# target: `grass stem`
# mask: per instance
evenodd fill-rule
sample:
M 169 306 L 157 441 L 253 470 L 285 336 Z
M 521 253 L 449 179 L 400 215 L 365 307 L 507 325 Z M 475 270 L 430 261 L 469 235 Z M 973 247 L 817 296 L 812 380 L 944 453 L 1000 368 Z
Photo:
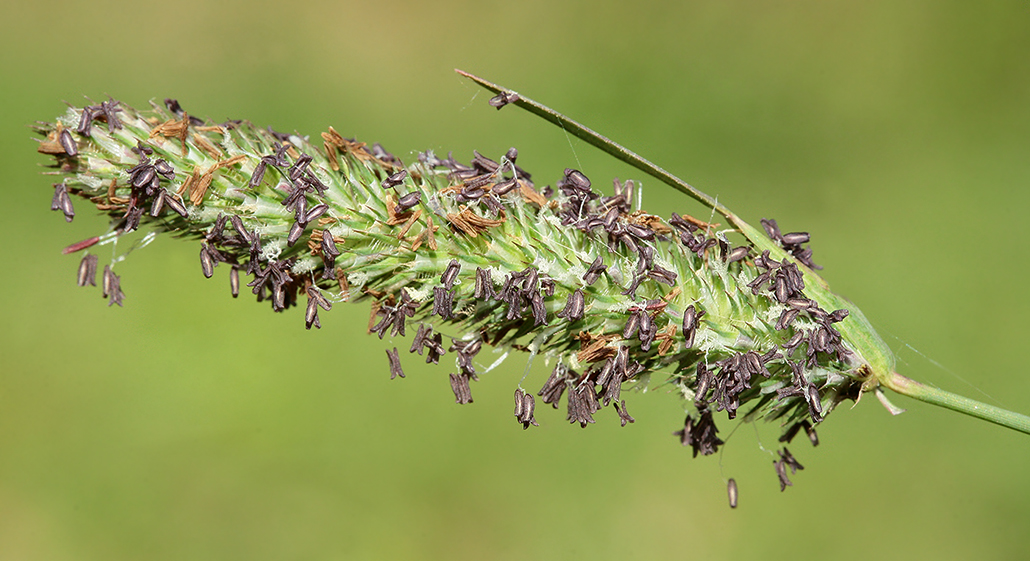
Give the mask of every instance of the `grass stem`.
M 949 409 L 997 424 L 1030 435 L 1030 417 L 995 406 L 990 405 L 915 381 L 897 373 L 893 372 L 890 376 L 880 380 L 883 385 L 900 394 L 928 403 Z

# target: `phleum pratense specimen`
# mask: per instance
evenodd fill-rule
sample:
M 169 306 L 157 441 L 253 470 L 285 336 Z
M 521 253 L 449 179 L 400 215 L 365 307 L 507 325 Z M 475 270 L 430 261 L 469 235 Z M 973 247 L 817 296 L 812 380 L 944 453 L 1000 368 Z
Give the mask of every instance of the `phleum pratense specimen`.
M 246 290 L 278 312 L 301 306 L 306 328 L 320 328 L 319 316 L 341 301 L 370 300 L 369 334 L 411 341 L 400 346 L 431 364 L 454 355 L 449 381 L 458 404 L 473 403 L 472 383 L 483 372 L 476 358 L 484 345 L 544 356 L 554 367 L 536 395 L 519 387 L 514 396 L 514 418 L 526 428 L 537 425 L 536 399 L 557 409 L 564 399 L 567 421 L 586 427 L 609 404 L 622 426 L 633 422 L 622 393 L 624 386 L 645 384 L 653 373 L 663 373 L 689 405 L 684 427 L 674 435 L 697 456 L 719 451 L 718 418 L 780 421 L 785 445 L 802 430 L 817 445 L 816 426 L 841 403 L 872 391 L 893 411 L 882 387 L 1030 434 L 1030 418 L 914 382 L 896 373 L 893 355 L 858 309 L 829 290 L 813 261 L 807 232 L 783 232 L 774 220 L 763 220 L 760 232 L 713 199 L 632 152 L 524 96 L 461 72 L 495 94 L 492 107 L 519 106 L 691 196 L 730 223 L 726 231 L 687 215 L 660 217 L 634 209 L 634 182 L 614 180 L 612 195 L 603 195 L 581 171 L 566 168 L 552 187 L 539 188 L 517 162 L 515 148 L 495 159 L 477 153 L 468 164 L 426 152 L 407 164 L 380 147 L 344 137 L 330 127 L 317 142 L 238 121 L 216 124 L 187 114 L 174 99 L 141 112 L 115 100 L 69 110 L 53 123 L 41 123 L 39 152 L 53 156 L 53 209 L 70 222 L 75 215 L 73 199 L 91 204 L 112 218 L 107 233 L 66 247 L 65 253 L 82 252 L 77 284 L 97 286 L 98 256 L 90 250 L 138 229 L 148 229 L 144 243 L 158 231 L 199 240 L 200 271 L 208 278 L 227 267 L 232 297 Z M 102 268 L 100 287 L 109 305 L 125 301 L 116 258 Z M 782 490 L 801 465 L 785 447 L 774 465 Z M 392 378 L 404 377 L 400 350 L 394 345 L 384 365 Z M 730 504 L 737 505 L 737 484 L 730 479 Z

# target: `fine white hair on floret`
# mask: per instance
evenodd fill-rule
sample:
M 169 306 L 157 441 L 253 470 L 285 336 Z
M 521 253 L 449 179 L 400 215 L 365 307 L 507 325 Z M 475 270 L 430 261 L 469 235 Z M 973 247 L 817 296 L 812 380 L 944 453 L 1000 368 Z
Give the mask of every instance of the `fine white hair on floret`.
M 291 273 L 301 275 L 308 273 L 316 269 L 321 264 L 321 260 L 308 256 L 300 259 L 293 264 L 290 269 Z
M 780 305 L 773 305 L 764 311 L 759 313 L 758 317 L 767 324 L 773 325 L 777 323 L 781 314 L 786 308 L 786 306 Z
M 556 261 L 542 257 L 537 257 L 532 264 L 538 271 L 541 274 L 558 280 L 564 284 L 567 282 L 565 269 L 557 264 Z
M 430 297 L 433 291 L 433 284 L 425 284 L 421 286 L 410 285 L 406 287 L 409 296 L 415 301 L 420 303 L 429 300 Z
M 261 258 L 267 261 L 276 260 L 282 252 L 285 241 L 277 236 L 266 241 L 262 247 L 261 254 L 260 253 Z
M 348 280 L 352 288 L 352 289 L 361 287 L 365 285 L 369 281 L 370 276 L 367 272 L 363 271 L 356 271 L 348 274 Z

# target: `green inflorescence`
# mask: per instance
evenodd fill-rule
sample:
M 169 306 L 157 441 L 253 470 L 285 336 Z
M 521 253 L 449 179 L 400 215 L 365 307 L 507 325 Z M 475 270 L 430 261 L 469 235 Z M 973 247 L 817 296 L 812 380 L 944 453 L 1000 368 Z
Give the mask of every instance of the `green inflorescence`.
M 449 378 L 457 403 L 472 402 L 471 383 L 483 372 L 474 358 L 484 345 L 542 356 L 555 367 L 537 397 L 556 408 L 564 397 L 568 421 L 586 427 L 600 409 L 612 404 L 623 426 L 632 421 L 621 393 L 623 385 L 643 386 L 657 372 L 691 405 L 683 429 L 675 433 L 695 454 L 713 454 L 720 446 L 714 414 L 781 421 L 785 443 L 803 429 L 815 445 L 815 428 L 837 404 L 883 385 L 929 402 L 941 401 L 940 393 L 895 375 L 892 355 L 859 311 L 833 293 L 814 271 L 806 233 L 781 233 L 775 221 L 763 220 L 764 235 L 698 191 L 641 158 L 543 106 L 468 75 L 496 93 L 495 107 L 514 103 L 569 127 L 576 134 L 702 201 L 729 221 L 730 230 L 674 213 L 667 219 L 633 209 L 634 183 L 615 180 L 613 194 L 601 195 L 581 172 L 567 168 L 552 186 L 540 190 L 518 165 L 514 147 L 496 161 L 476 153 L 469 165 L 427 152 L 408 165 L 379 146 L 344 138 L 330 127 L 319 143 L 236 120 L 218 124 L 188 116 L 174 99 L 141 112 L 114 100 L 68 111 L 54 123 L 39 123 L 40 152 L 54 157 L 54 209 L 70 220 L 75 216 L 73 197 L 87 200 L 112 218 L 107 233 L 66 247 L 66 253 L 85 251 L 79 270 L 79 285 L 95 284 L 99 257 L 89 249 L 140 229 L 200 240 L 200 271 L 210 278 L 221 263 L 229 267 L 232 296 L 247 289 L 278 312 L 305 304 L 304 325 L 319 328 L 319 313 L 342 301 L 371 300 L 370 334 L 412 338 L 409 351 L 432 364 L 453 353 L 456 369 Z M 116 258 L 104 267 L 100 286 L 111 304 L 123 304 Z M 535 424 L 536 399 L 520 387 L 515 394 L 515 418 L 525 427 Z M 775 465 L 783 488 L 799 465 L 784 447 Z M 404 376 L 398 349 L 387 352 L 391 377 Z

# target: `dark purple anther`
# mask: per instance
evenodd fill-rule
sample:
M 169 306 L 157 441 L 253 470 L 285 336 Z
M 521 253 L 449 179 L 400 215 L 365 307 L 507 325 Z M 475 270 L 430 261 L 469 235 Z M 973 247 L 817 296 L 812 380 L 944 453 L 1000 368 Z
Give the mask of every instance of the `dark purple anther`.
M 213 275 L 213 271 L 216 264 L 209 251 L 209 247 L 205 244 L 202 243 L 200 253 L 200 257 L 203 273 L 206 278 L 211 278 Z
M 549 297 L 554 295 L 555 289 L 555 283 L 553 279 L 549 278 L 544 279 L 540 280 L 540 289 L 544 295 Z
M 762 286 L 766 283 L 770 281 L 770 272 L 763 272 L 750 282 L 746 285 L 751 289 L 752 293 L 756 295 L 762 290 Z
M 150 211 L 150 217 L 157 217 L 163 209 L 167 192 L 166 190 L 160 189 L 157 194 L 154 198 Z
M 495 108 L 500 109 L 508 104 L 517 102 L 520 98 L 517 93 L 508 91 L 510 92 L 502 92 L 490 99 L 488 103 Z
M 74 157 L 78 155 L 77 145 L 70 132 L 67 128 L 62 130 L 59 136 L 59 141 L 62 148 L 68 156 Z
M 473 168 L 485 173 L 492 174 L 496 172 L 499 168 L 499 163 L 491 159 L 484 156 L 477 151 L 473 150 L 474 156 L 471 162 Z
M 318 316 L 318 306 L 314 298 L 309 298 L 308 301 L 305 314 L 305 323 L 306 329 L 310 330 L 313 325 L 320 330 L 321 326 Z
M 122 127 L 116 113 L 122 110 L 118 107 L 118 101 L 111 99 L 111 100 L 102 102 L 100 106 L 100 110 L 104 115 L 106 119 L 108 127 L 108 131 L 112 132 L 116 129 L 121 129 Z
M 715 435 L 718 431 L 714 423 L 711 411 L 702 406 L 699 410 L 699 417 L 696 422 L 689 414 L 685 419 L 684 428 L 672 434 L 679 437 L 682 446 L 692 446 L 694 458 L 699 452 L 703 455 L 710 455 L 718 452 L 718 446 L 725 443 Z
M 841 321 L 846 318 L 849 314 L 849 310 L 845 309 L 839 309 L 829 314 L 827 319 L 829 323 L 836 323 Z
M 382 189 L 389 189 L 401 184 L 408 176 L 408 170 L 402 170 L 388 176 L 382 183 Z
M 603 224 L 605 231 L 612 233 L 617 222 L 617 221 L 621 214 L 619 208 L 613 207 L 604 215 L 603 220 Z
M 805 298 L 789 298 L 785 303 L 789 306 L 798 310 L 803 311 L 808 310 L 816 306 L 815 302 L 809 299 Z
M 698 230 L 698 227 L 694 224 L 688 221 L 678 214 L 673 212 L 668 223 L 683 233 L 692 233 Z
M 564 175 L 564 181 L 570 184 L 577 189 L 583 191 L 589 191 L 591 184 L 590 180 L 580 171 L 575 169 L 567 168 Z
M 182 116 L 183 111 L 177 99 L 169 98 L 165 98 L 164 103 L 167 109 L 172 113 L 177 116 Z
M 674 286 L 677 276 L 675 272 L 665 269 L 662 267 L 654 264 L 647 273 L 647 276 L 660 283 L 670 286 Z
M 325 213 L 329 208 L 327 204 L 321 203 L 310 209 L 306 214 L 304 218 L 305 225 L 315 221 Z
M 533 292 L 530 300 L 532 313 L 534 318 L 534 326 L 538 326 L 546 324 L 546 309 L 544 305 L 543 295 L 539 292 Z
M 262 181 L 268 164 L 267 157 L 263 157 L 255 167 L 255 169 L 247 185 L 252 188 L 257 187 Z
M 787 486 L 793 486 L 787 475 L 786 470 L 786 465 L 781 458 L 781 460 L 773 462 L 778 478 L 781 488 L 781 492 L 784 491 Z
M 87 136 L 91 136 L 91 126 L 95 115 L 93 106 L 87 106 L 82 109 L 79 123 L 76 132 L 81 135 Z
M 789 467 L 793 475 L 799 470 L 803 470 L 804 468 L 792 455 L 785 447 L 779 452 L 781 459 L 781 461 L 785 467 Z
M 518 387 L 514 395 L 515 405 L 514 412 L 517 422 L 522 423 L 526 430 L 531 424 L 534 426 L 539 426 L 534 418 L 535 402 L 534 397 Z
M 151 182 L 155 176 L 156 172 L 154 167 L 151 165 L 144 165 L 144 166 L 136 170 L 131 179 L 133 188 L 142 188 Z
M 583 429 L 589 424 L 595 423 L 592 414 L 598 410 L 599 406 L 595 389 L 593 383 L 588 383 L 570 388 L 568 401 L 567 420 L 573 424 L 578 422 Z
M 136 147 L 130 150 L 140 156 L 141 160 L 141 163 L 148 163 L 150 160 L 143 157 L 153 155 L 153 149 L 151 146 L 143 144 L 141 141 L 137 140 L 137 144 Z
M 768 236 L 772 239 L 779 242 L 782 238 L 777 223 L 774 219 L 762 219 L 761 223 L 763 227 L 766 231 Z
M 703 310 L 699 312 L 695 310 L 695 306 L 693 304 L 685 308 L 682 325 L 682 329 L 685 339 L 686 348 L 692 348 L 694 341 L 696 332 L 697 322 L 705 313 Z
M 791 263 L 782 267 L 781 268 L 789 283 L 789 287 L 790 291 L 795 293 L 800 292 L 805 288 L 803 276 L 796 264 Z
M 306 293 L 311 301 L 312 300 L 325 311 L 330 311 L 332 308 L 332 303 L 326 299 L 321 290 L 313 285 L 306 288 Z
M 124 218 L 124 224 L 123 231 L 127 232 L 135 230 L 138 228 L 143 211 L 143 208 L 139 207 L 130 207 Z
M 74 208 L 66 186 L 64 183 L 53 184 L 55 191 L 52 199 L 51 210 L 60 210 L 64 215 L 67 222 L 71 222 L 75 215 Z
M 755 374 L 760 374 L 766 378 L 771 378 L 771 372 L 766 368 L 764 360 L 764 355 L 760 355 L 755 351 L 751 350 L 744 355 L 750 371 Z
M 175 212 L 185 219 L 188 215 L 188 212 L 182 202 L 178 199 L 176 195 L 168 193 L 166 194 L 164 203 Z
M 385 163 L 399 167 L 403 165 L 400 159 L 388 151 L 379 143 L 375 142 L 372 146 L 372 152 L 374 156 Z
M 449 263 L 441 277 L 441 283 L 448 289 L 452 288 L 455 281 L 460 271 L 460 266 L 457 260 L 452 259 Z
M 582 318 L 584 314 L 585 304 L 584 294 L 582 289 L 578 289 L 570 295 L 565 308 L 556 314 L 558 317 L 562 317 L 571 322 L 576 321 Z
M 639 338 L 643 344 L 646 337 L 648 337 L 653 327 L 653 319 L 646 309 L 642 309 L 637 312 L 639 319 Z
M 628 414 L 628 410 L 626 409 L 626 405 L 625 400 L 621 400 L 621 402 L 614 403 L 614 406 L 620 418 L 621 426 L 624 427 L 629 423 L 635 422 L 634 418 Z
M 821 420 L 821 400 L 820 395 L 816 386 L 810 383 L 807 389 L 806 399 L 809 405 L 810 415 L 817 422 Z
M 302 153 L 298 159 L 288 169 L 288 175 L 291 180 L 296 181 L 302 177 L 313 159 L 312 156 L 306 153 Z
M 630 253 L 638 253 L 638 247 L 634 238 L 626 233 L 624 233 L 618 236 L 618 240 L 624 244 L 627 249 Z
M 788 282 L 786 278 L 778 275 L 774 284 L 774 295 L 777 301 L 784 304 L 789 298 Z
M 414 191 L 401 197 L 394 209 L 395 214 L 402 214 L 420 203 L 422 194 L 420 191 Z
M 542 403 L 550 403 L 554 409 L 558 408 L 560 400 L 567 386 L 565 374 L 570 371 L 564 364 L 557 363 L 551 374 L 537 395 L 542 397 Z
M 707 402 L 706 397 L 712 378 L 705 363 L 699 362 L 696 367 L 695 386 L 695 404 L 699 406 Z
M 88 285 L 96 286 L 95 276 L 98 263 L 98 257 L 93 254 L 86 254 L 82 259 L 78 268 L 77 283 L 80 287 Z
M 249 244 L 252 240 L 251 233 L 246 228 L 241 218 L 237 215 L 234 214 L 229 217 L 233 227 L 240 236 L 244 242 Z
M 450 381 L 451 387 L 456 399 L 456 403 L 461 404 L 473 403 L 469 382 L 470 378 L 462 372 L 458 374 L 450 374 Z
M 629 339 L 636 333 L 640 326 L 640 313 L 633 311 L 629 316 L 624 327 L 623 336 L 624 339 Z
M 323 275 L 323 279 L 336 279 L 335 260 L 341 253 L 336 246 L 332 234 L 327 230 L 323 230 L 322 235 L 321 246 L 324 270 Z
M 504 195 L 511 191 L 518 186 L 517 178 L 513 177 L 513 178 L 503 181 L 494 185 L 491 189 L 491 193 L 500 196 Z
M 112 272 L 109 266 L 105 266 L 103 277 L 103 296 L 109 299 L 109 305 L 118 304 L 121 308 L 124 295 L 120 288 L 120 277 Z
M 166 161 L 162 159 L 158 159 L 154 164 L 154 168 L 156 172 L 167 180 L 173 180 L 175 176 L 174 169 Z
M 775 327 L 778 330 L 786 329 L 794 320 L 797 316 L 799 312 L 797 309 L 791 308 L 787 308 L 782 313 Z
M 785 245 L 798 245 L 806 243 L 810 240 L 810 235 L 806 232 L 795 232 L 793 233 L 783 234 L 780 241 Z
M 606 269 L 607 267 L 603 262 L 602 257 L 597 257 L 582 277 L 587 285 L 592 285 Z
M 394 347 L 392 351 L 388 350 L 386 351 L 388 358 L 390 371 L 391 375 L 390 379 L 392 380 L 399 376 L 401 378 L 406 378 L 400 363 L 398 348 Z
M 453 297 L 452 293 L 444 287 L 434 287 L 433 292 L 433 307 L 431 315 L 435 315 L 439 314 L 443 319 L 449 319 L 452 317 Z
M 523 271 L 525 275 L 523 282 L 523 293 L 527 295 L 533 291 L 537 290 L 539 277 L 539 271 L 534 267 L 530 267 Z
M 626 232 L 642 240 L 653 240 L 655 236 L 654 230 L 631 223 L 626 223 Z
M 730 251 L 727 255 L 726 260 L 727 264 L 742 260 L 742 259 L 746 258 L 749 252 L 749 248 L 746 246 L 739 246 Z
M 824 328 L 820 328 L 813 332 L 812 341 L 812 345 L 816 351 L 830 351 L 829 344 L 830 335 L 828 330 Z
M 459 203 L 474 201 L 479 199 L 486 195 L 485 189 L 479 185 L 469 185 L 464 187 L 457 198 Z
M 432 333 L 432 327 L 428 327 L 424 324 L 419 324 L 418 330 L 412 342 L 409 352 L 413 353 L 417 353 L 421 356 L 423 353 L 425 342 Z
M 456 363 L 462 373 L 476 380 L 476 373 L 473 361 L 474 356 L 480 351 L 482 343 L 481 340 L 469 341 L 452 340 L 452 345 L 448 350 L 457 352 Z
M 291 227 L 287 240 L 287 245 L 290 246 L 294 245 L 301 237 L 305 230 L 305 225 L 299 221 L 295 221 Z
M 474 297 L 478 299 L 489 300 L 496 299 L 496 295 L 494 292 L 491 273 L 489 269 L 477 268 L 474 292 Z

